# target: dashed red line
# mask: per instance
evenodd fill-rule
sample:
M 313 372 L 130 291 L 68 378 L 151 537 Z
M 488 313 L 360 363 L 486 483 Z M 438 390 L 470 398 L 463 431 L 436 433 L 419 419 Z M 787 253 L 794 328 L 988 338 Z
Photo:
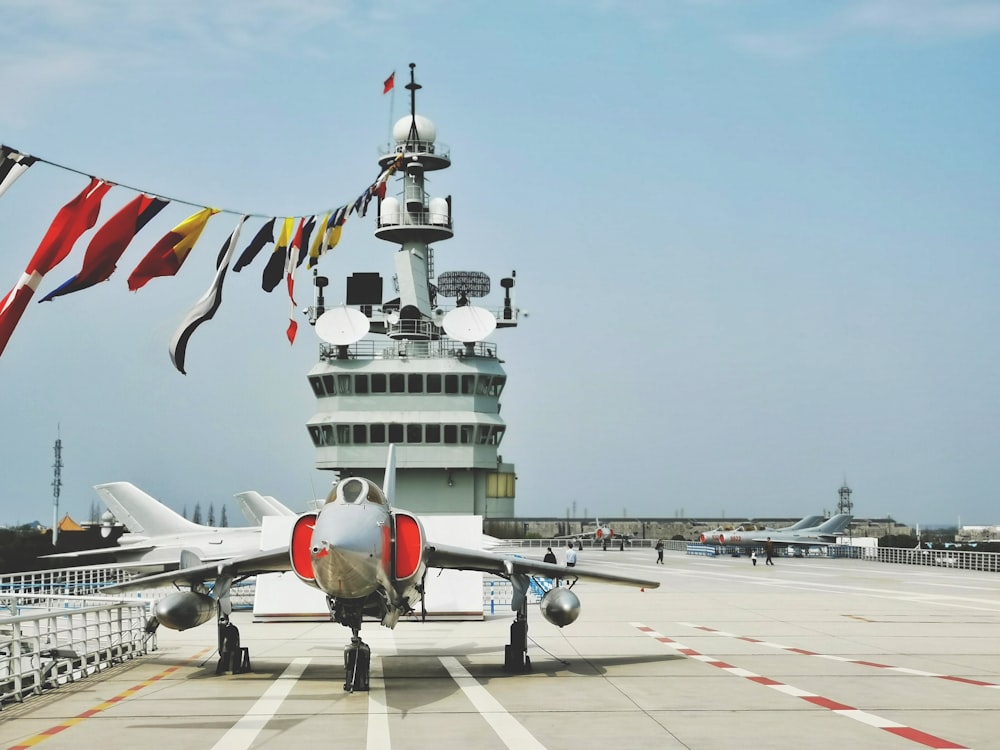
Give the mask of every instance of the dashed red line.
M 810 692 L 749 671 L 741 668 L 735 668 L 725 662 L 704 654 L 639 623 L 631 623 L 637 629 L 679 652 L 690 656 L 729 673 L 800 699 L 844 717 L 852 719 L 900 737 L 936 750 L 971 750 L 966 746 L 944 739 Z M 710 632 L 723 633 L 707 627 L 688 625 L 697 629 Z M 793 650 L 786 647 L 780 647 L 786 650 Z
M 19 744 L 8 747 L 7 750 L 26 750 L 37 745 L 47 739 L 104 711 L 179 669 L 181 665 L 177 665 L 168 668 L 144 681 L 125 690 L 113 697 L 59 724 L 42 731 L 25 740 Z M 211 649 L 205 648 L 185 661 L 190 662 L 198 659 Z
M 816 657 L 839 662 L 889 670 L 915 676 L 931 677 L 981 687 L 1000 689 L 1000 684 L 969 678 L 895 666 L 872 661 L 857 659 L 852 659 L 835 655 L 818 653 L 810 650 L 797 648 L 718 630 L 707 626 L 685 623 L 679 623 L 687 627 L 721 636 L 759 644 L 792 653 Z

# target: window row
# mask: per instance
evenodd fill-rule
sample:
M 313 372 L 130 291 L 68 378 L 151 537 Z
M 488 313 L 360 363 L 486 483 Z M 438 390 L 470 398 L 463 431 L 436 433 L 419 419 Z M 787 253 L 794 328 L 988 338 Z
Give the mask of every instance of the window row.
M 309 425 L 308 429 L 316 447 L 338 445 L 397 444 L 500 445 L 506 426 L 494 425 L 476 425 L 375 423 L 371 424 L 339 424 Z
M 340 373 L 327 374 L 310 376 L 309 381 L 317 397 L 340 395 L 393 393 L 410 394 L 483 395 L 499 398 L 506 381 L 506 376 L 465 374 L 417 373 Z

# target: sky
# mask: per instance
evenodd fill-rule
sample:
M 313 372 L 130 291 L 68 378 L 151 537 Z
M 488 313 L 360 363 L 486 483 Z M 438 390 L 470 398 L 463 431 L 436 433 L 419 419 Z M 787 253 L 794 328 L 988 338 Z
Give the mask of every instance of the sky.
M 216 255 L 240 214 L 309 216 L 351 201 L 374 179 L 391 124 L 409 110 L 402 84 L 415 62 L 419 108 L 451 150 L 452 168 L 433 175 L 431 193 L 453 195 L 455 238 L 435 247 L 436 270 L 485 270 L 495 281 L 516 269 L 521 326 L 492 334 L 510 379 L 501 401 L 508 428 L 500 452 L 517 470 L 517 516 L 793 518 L 835 509 L 841 484 L 852 487 L 855 516 L 918 524 L 1000 524 L 1000 2 L 984 0 L 555 0 L 534 2 L 230 0 L 138 4 L 129 0 L 0 0 L 0 142 L 77 172 L 37 162 L 0 199 L 0 295 L 15 285 L 58 209 L 97 175 L 119 185 L 106 196 L 100 222 L 142 190 L 175 199 L 132 242 L 109 282 L 40 305 L 36 301 L 78 271 L 90 233 L 44 279 L 0 359 L 2 406 L 0 523 L 51 522 L 54 441 L 62 440 L 60 512 L 87 519 L 97 483 L 130 480 L 177 510 L 212 505 L 238 520 L 233 494 L 253 488 L 299 510 L 329 489 L 330 473 L 317 471 L 305 423 L 316 407 L 306 376 L 318 357 L 318 340 L 301 315 L 297 341 L 288 345 L 288 296 L 260 290 L 260 262 L 226 279 L 221 309 L 189 341 L 185 376 L 168 359 L 170 335 L 213 279 Z M 179 273 L 129 293 L 125 277 L 158 238 L 196 209 L 179 201 L 225 209 L 212 220 Z M 348 221 L 340 244 L 318 267 L 331 281 L 327 301 L 342 301 L 344 277 L 359 270 L 392 275 L 393 245 L 375 240 L 372 213 Z M 384 96 L 383 81 L 395 70 L 398 89 Z

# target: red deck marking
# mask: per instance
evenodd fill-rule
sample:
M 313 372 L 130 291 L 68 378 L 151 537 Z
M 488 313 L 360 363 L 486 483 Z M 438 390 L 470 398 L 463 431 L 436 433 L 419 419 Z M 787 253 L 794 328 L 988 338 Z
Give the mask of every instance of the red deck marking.
M 938 750 L 945 750 L 949 749 L 958 750 L 967 750 L 965 746 L 952 743 L 937 737 L 919 731 L 908 727 L 900 728 L 886 728 L 885 731 Z
M 745 636 L 731 635 L 731 637 L 741 640 L 762 644 L 768 647 L 802 655 L 830 658 L 846 663 L 888 670 L 900 670 L 901 668 L 892 665 L 860 659 L 852 659 L 823 654 L 806 649 L 791 647 Z M 1000 683 L 996 683 L 957 676 L 940 674 L 922 671 L 920 676 L 932 677 L 975 686 L 993 688 L 1000 688 Z M 706 626 L 687 623 L 681 623 L 694 629 L 718 633 L 722 634 L 722 632 Z
M 6 750 L 26 750 L 55 735 L 105 710 L 158 680 L 178 670 L 181 666 L 172 666 L 145 681 L 125 690 L 117 695 L 69 719 L 64 720 L 61 724 L 48 728 L 25 740 L 21 744 L 10 746 Z M 206 648 L 187 659 L 186 664 L 200 658 L 212 649 Z
M 937 750 L 971 750 L 967 747 L 910 727 L 900 726 L 880 726 L 869 719 L 876 719 L 885 724 L 896 724 L 878 716 L 819 695 L 800 690 L 796 697 L 818 707 L 827 709 L 840 716 L 862 722 L 867 725 Z M 634 627 L 683 654 L 700 657 L 708 664 L 758 684 L 775 689 L 795 687 L 742 669 L 738 674 L 735 667 L 659 634 L 655 631 L 638 623 L 633 623 Z M 817 656 L 814 652 L 803 651 L 765 642 L 765 645 L 774 646 L 783 650 Z M 705 627 L 689 625 L 697 629 L 711 630 Z
M 803 696 L 803 700 L 807 701 L 821 707 L 826 708 L 832 711 L 837 711 L 858 710 L 853 707 L 819 696 Z
M 978 686 L 994 687 L 994 683 L 956 676 L 944 675 L 940 675 L 939 678 L 947 680 L 962 683 Z

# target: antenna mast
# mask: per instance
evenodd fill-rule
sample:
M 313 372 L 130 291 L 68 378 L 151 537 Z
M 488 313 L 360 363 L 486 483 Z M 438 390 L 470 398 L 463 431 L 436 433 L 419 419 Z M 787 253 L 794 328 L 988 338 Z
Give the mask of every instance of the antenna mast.
M 57 425 L 57 438 L 54 445 L 54 477 L 52 482 L 53 492 L 53 502 L 54 506 L 53 513 L 52 542 L 53 546 L 57 546 L 59 525 L 59 500 L 61 485 L 61 469 L 63 465 L 61 457 L 62 444 L 59 435 Z

